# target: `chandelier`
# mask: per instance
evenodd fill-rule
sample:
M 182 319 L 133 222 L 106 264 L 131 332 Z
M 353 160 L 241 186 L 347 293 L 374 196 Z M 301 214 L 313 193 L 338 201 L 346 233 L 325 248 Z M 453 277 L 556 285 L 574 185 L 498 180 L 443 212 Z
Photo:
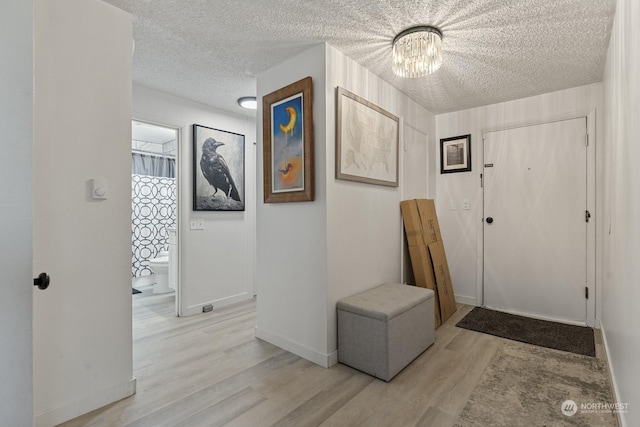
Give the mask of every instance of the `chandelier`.
M 442 35 L 440 30 L 431 26 L 418 26 L 404 30 L 393 39 L 393 73 L 399 77 L 412 78 L 425 76 L 434 72 L 440 68 L 442 61 L 441 47 Z

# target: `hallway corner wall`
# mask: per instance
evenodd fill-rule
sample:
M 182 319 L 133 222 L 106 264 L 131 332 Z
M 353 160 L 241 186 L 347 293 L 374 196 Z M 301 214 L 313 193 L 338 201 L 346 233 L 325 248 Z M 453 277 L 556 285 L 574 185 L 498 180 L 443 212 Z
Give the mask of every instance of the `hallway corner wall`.
M 326 344 L 327 324 L 326 304 L 327 300 L 327 257 L 326 238 L 327 228 L 326 207 L 327 202 L 325 168 L 326 162 L 325 95 L 325 44 L 318 44 L 264 72 L 257 76 L 258 117 L 262 117 L 262 97 L 308 76 L 312 77 L 315 195 L 315 201 L 288 203 L 263 203 L 263 120 L 257 120 L 257 167 L 256 184 L 257 192 L 255 202 L 257 206 L 257 266 L 256 273 L 258 293 L 256 336 L 323 366 L 328 366 L 330 362 Z

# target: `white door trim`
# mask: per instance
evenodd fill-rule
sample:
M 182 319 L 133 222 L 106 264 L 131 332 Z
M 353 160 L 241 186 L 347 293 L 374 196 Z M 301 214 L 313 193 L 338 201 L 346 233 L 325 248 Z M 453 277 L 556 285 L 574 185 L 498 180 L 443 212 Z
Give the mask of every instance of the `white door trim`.
M 587 286 L 589 290 L 589 297 L 587 301 L 587 314 L 586 318 L 587 326 L 595 327 L 596 311 L 596 230 L 597 215 L 596 207 L 596 109 L 589 109 L 553 115 L 533 121 L 512 122 L 501 126 L 481 128 L 481 139 L 478 147 L 473 149 L 476 153 L 474 167 L 479 171 L 484 170 L 484 140 L 487 133 L 538 125 L 579 118 L 586 117 L 588 138 L 587 155 L 587 208 L 592 215 L 587 227 Z M 484 210 L 484 204 L 482 182 L 482 175 L 480 175 L 476 196 L 476 203 L 478 207 L 478 223 L 476 240 L 477 244 L 476 273 L 476 305 L 484 306 L 483 278 L 484 274 L 484 232 L 483 228 Z
M 183 308 L 182 302 L 186 300 L 183 295 L 184 289 L 181 285 L 184 281 L 182 276 L 181 261 L 183 257 L 184 235 L 181 225 L 181 207 L 184 202 L 184 193 L 181 189 L 181 160 L 184 153 L 184 149 L 182 141 L 182 127 L 179 125 L 169 124 L 144 118 L 139 118 L 138 114 L 133 116 L 131 121 L 136 121 L 148 124 L 175 130 L 177 140 L 176 145 L 177 149 L 176 160 L 176 189 L 177 197 L 176 204 L 177 254 L 178 254 L 177 267 L 177 273 L 178 279 L 175 292 L 175 313 L 177 317 L 181 317 L 185 315 L 186 307 Z

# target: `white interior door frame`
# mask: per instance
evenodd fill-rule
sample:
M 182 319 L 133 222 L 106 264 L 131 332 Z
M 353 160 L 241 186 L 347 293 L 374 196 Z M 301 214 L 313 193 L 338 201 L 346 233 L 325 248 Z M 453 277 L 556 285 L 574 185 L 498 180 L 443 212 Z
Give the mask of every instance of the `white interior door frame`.
M 596 288 L 597 284 L 596 279 L 596 225 L 597 221 L 596 198 L 596 109 L 590 109 L 554 115 L 537 120 L 508 123 L 500 126 L 481 128 L 482 137 L 474 150 L 476 154 L 474 167 L 479 171 L 484 170 L 484 140 L 487 133 L 538 125 L 579 118 L 586 118 L 588 143 L 587 150 L 587 208 L 592 217 L 587 225 L 587 277 L 589 296 L 587 303 L 587 312 L 586 321 L 588 326 L 592 327 L 596 326 Z M 482 175 L 480 175 L 476 196 L 476 204 L 478 208 L 476 247 L 476 301 L 479 306 L 484 306 L 484 289 L 483 285 L 484 275 L 484 198 L 482 185 Z
M 184 193 L 181 189 L 181 181 L 180 177 L 181 171 L 181 160 L 184 154 L 184 149 L 182 141 L 182 127 L 178 125 L 170 124 L 144 118 L 139 118 L 136 114 L 131 120 L 175 130 L 176 134 L 176 191 L 177 195 L 176 206 L 177 254 L 178 252 L 177 268 L 177 273 L 178 279 L 175 292 L 175 312 L 177 317 L 182 317 L 184 311 L 182 301 L 185 300 L 183 293 L 185 288 L 180 283 L 184 283 L 181 266 L 181 261 L 183 256 L 184 238 L 184 233 L 182 229 L 181 212 L 181 208 L 184 202 Z

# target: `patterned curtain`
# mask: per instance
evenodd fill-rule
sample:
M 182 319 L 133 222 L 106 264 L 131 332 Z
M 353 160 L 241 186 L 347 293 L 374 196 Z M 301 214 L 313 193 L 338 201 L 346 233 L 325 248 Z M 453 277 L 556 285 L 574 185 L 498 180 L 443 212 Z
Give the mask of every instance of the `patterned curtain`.
M 134 153 L 132 159 L 132 168 L 134 172 L 132 176 L 132 278 L 150 275 L 152 272 L 148 265 L 148 260 L 156 257 L 161 250 L 168 250 L 168 233 L 167 228 L 176 227 L 176 193 L 175 160 L 171 159 Z M 149 175 L 148 173 L 161 175 Z

